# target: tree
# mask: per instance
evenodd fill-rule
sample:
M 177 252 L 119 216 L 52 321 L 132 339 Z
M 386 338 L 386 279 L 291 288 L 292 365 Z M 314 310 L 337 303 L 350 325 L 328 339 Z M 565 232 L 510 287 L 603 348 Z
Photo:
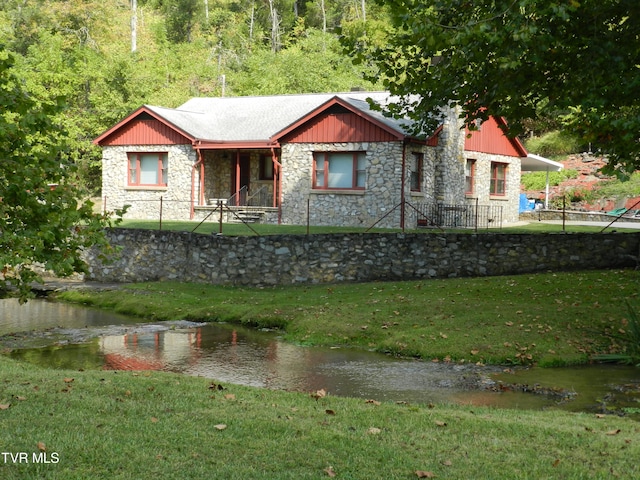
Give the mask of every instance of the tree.
M 169 40 L 175 43 L 188 42 L 192 41 L 192 33 L 196 20 L 196 16 L 201 6 L 199 0 L 165 0 L 163 5 L 165 10 L 167 29 L 167 36 Z
M 544 116 L 555 116 L 563 121 L 565 128 L 579 134 L 585 143 L 589 142 L 609 158 L 607 170 L 625 174 L 640 167 L 640 4 L 635 0 L 494 0 L 490 2 L 467 0 L 377 0 L 389 7 L 395 30 L 383 47 L 373 49 L 361 44 L 356 52 L 359 59 L 374 63 L 390 92 L 405 97 L 394 106 L 395 114 L 410 112 L 420 123 L 420 127 L 432 131 L 437 119 L 432 116 L 437 106 L 459 105 L 462 117 L 471 128 L 490 115 L 504 116 L 509 122 L 509 135 L 522 133 L 524 120 Z M 418 94 L 420 99 L 408 98 L 409 94 Z
M 60 165 L 61 152 L 65 149 L 65 134 L 52 120 L 59 109 L 63 107 L 62 102 L 41 103 L 29 95 L 14 73 L 14 58 L 4 50 L 0 50 L 0 103 L 2 110 L 0 117 L 0 290 L 6 290 L 12 285 L 18 288 L 23 301 L 29 296 L 31 282 L 42 280 L 39 271 L 50 271 L 59 276 L 68 276 L 76 272 L 84 272 L 87 267 L 81 256 L 81 250 L 96 245 L 107 246 L 102 230 L 108 223 L 108 218 L 92 213 L 92 203 L 79 201 L 80 193 L 77 187 L 67 181 L 73 174 L 74 164 Z

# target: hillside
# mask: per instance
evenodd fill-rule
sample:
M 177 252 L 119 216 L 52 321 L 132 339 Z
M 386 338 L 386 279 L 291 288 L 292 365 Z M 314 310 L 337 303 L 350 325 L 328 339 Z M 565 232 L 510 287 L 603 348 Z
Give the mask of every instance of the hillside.
M 566 208 L 574 210 L 606 212 L 619 208 L 640 209 L 640 205 L 636 205 L 640 199 L 640 184 L 636 173 L 630 180 L 623 182 L 611 176 L 604 175 L 600 170 L 607 162 L 602 158 L 591 154 L 584 153 L 568 155 L 563 159 L 557 160 L 563 163 L 565 171 L 574 173 L 556 184 L 550 183 L 549 194 L 550 208 L 558 209 L 562 208 L 562 197 L 566 198 Z M 526 194 L 528 199 L 543 200 L 545 195 L 544 189 L 527 189 L 525 185 L 521 185 L 521 193 Z M 543 176 L 545 174 L 541 173 L 537 175 Z

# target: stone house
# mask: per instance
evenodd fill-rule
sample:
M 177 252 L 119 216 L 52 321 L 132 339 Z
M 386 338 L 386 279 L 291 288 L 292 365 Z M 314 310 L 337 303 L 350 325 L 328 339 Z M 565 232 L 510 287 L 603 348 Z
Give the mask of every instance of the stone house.
M 130 205 L 125 218 L 180 220 L 216 220 L 223 214 L 225 222 L 241 216 L 268 223 L 356 226 L 402 227 L 413 228 L 420 223 L 440 224 L 424 206 L 438 206 L 459 212 L 471 206 L 499 206 L 501 221 L 512 222 L 518 219 L 521 165 L 528 154 L 518 139 L 508 139 L 499 127 L 504 120 L 492 118 L 473 132 L 465 131 L 455 113 L 451 110 L 437 131 L 429 135 L 413 135 L 410 121 L 390 118 L 370 106 L 369 99 L 383 106 L 390 98 L 387 92 L 352 92 L 340 94 L 313 94 L 248 97 L 194 98 L 175 109 L 152 106 L 142 106 L 93 141 L 103 149 L 103 178 L 102 191 L 105 211 Z

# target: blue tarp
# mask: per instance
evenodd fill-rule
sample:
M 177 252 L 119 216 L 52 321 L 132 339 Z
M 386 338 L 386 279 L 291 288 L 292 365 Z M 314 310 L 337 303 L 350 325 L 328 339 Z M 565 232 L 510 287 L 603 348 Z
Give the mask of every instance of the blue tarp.
M 520 194 L 519 209 L 519 213 L 524 213 L 522 212 L 530 211 L 535 209 L 535 200 L 528 199 L 526 195 L 527 194 Z

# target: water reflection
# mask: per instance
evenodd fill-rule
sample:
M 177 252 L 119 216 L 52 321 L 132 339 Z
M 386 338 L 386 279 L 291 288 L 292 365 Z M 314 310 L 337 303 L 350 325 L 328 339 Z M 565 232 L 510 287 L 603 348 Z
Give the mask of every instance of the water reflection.
M 222 325 L 203 325 L 190 328 L 178 328 L 152 332 L 135 332 L 122 335 L 108 335 L 100 338 L 99 345 L 104 369 L 135 370 L 162 370 L 212 378 L 222 382 L 277 389 L 310 391 L 323 388 L 333 394 L 375 398 L 380 400 L 431 401 L 445 401 L 453 391 L 461 391 L 477 378 L 471 366 L 452 371 L 451 367 L 415 361 L 403 360 L 368 352 L 345 349 L 311 348 L 300 347 L 280 341 L 275 334 L 259 333 Z
M 89 308 L 42 300 L 31 300 L 22 306 L 16 298 L 0 299 L 0 335 L 38 330 L 44 330 L 57 327 L 77 328 L 113 325 L 132 324 L 135 320 L 125 316 Z
M 322 388 L 335 395 L 413 402 L 447 402 L 454 392 L 475 395 L 466 388 L 479 379 L 473 366 L 448 366 L 396 358 L 360 350 L 302 347 L 283 342 L 274 333 L 250 331 L 227 325 L 178 323 L 119 326 L 111 328 L 53 329 L 57 333 L 79 338 L 88 338 L 87 330 L 100 335 L 89 343 L 58 345 L 45 348 L 15 349 L 10 354 L 13 358 L 24 360 L 44 366 L 63 368 L 97 368 L 111 370 L 160 370 L 210 378 L 221 382 L 276 389 L 303 391 L 314 391 Z
M 20 307 L 21 323 L 16 327 L 13 304 L 6 308 L 4 299 L 0 304 L 0 332 L 49 328 L 48 333 L 75 339 L 76 344 L 55 345 L 44 348 L 16 349 L 9 353 L 12 357 L 48 367 L 74 369 L 160 370 L 210 378 L 220 382 L 286 390 L 309 391 L 324 389 L 331 394 L 380 400 L 428 403 L 449 402 L 474 405 L 490 405 L 506 408 L 557 408 L 555 398 L 511 391 L 496 392 L 473 388 L 483 381 L 490 384 L 489 377 L 502 369 L 483 369 L 473 366 L 447 365 L 401 359 L 358 350 L 302 347 L 283 342 L 273 333 L 252 331 L 226 325 L 179 322 L 155 324 L 133 324 L 131 319 L 77 307 L 46 302 L 29 302 L 29 307 Z M 630 393 L 628 405 L 640 407 L 640 369 L 607 366 L 557 369 L 532 369 L 498 377 L 504 383 L 537 384 L 575 390 L 578 398 L 558 407 L 570 410 L 591 410 L 614 396 L 620 396 L 619 385 L 628 385 Z

